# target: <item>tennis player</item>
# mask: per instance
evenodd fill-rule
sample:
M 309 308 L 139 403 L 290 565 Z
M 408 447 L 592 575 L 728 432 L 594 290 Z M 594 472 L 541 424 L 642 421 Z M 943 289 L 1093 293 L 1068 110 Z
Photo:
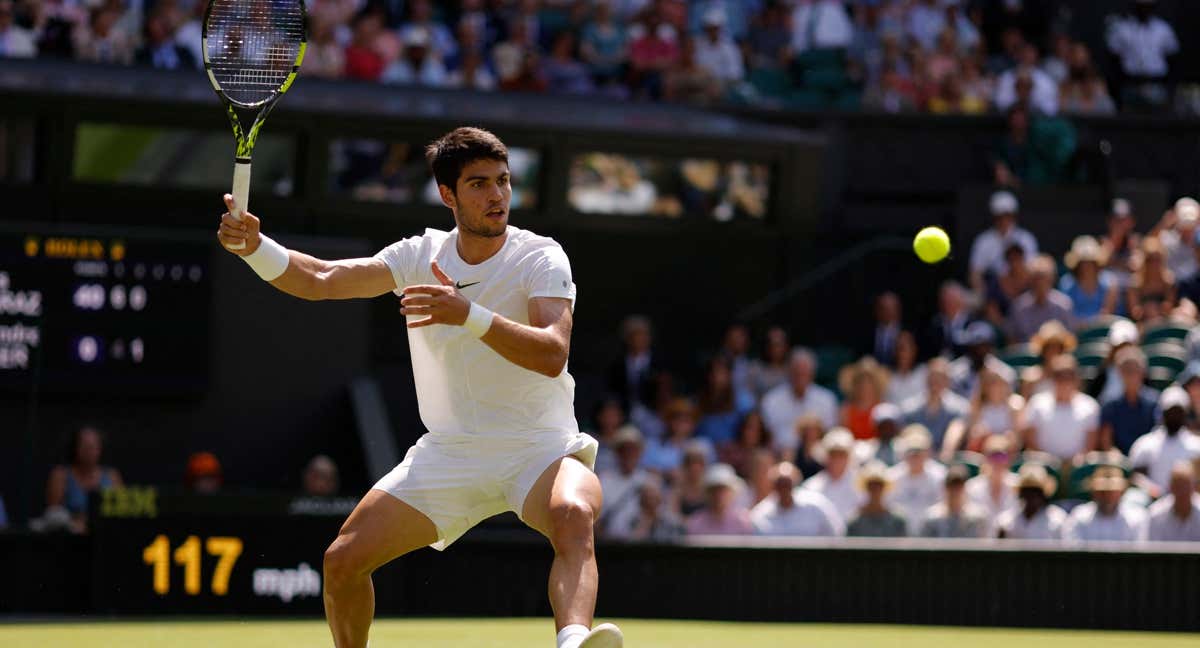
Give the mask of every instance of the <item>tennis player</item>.
M 372 298 L 391 291 L 402 297 L 421 419 L 428 430 L 407 453 L 403 461 L 364 496 L 324 555 L 325 609 L 337 648 L 365 647 L 374 611 L 373 571 L 397 557 L 427 545 L 441 551 L 482 519 L 510 510 L 552 542 L 555 555 L 549 578 L 549 595 L 556 622 L 558 648 L 618 648 L 624 644 L 621 631 L 610 623 L 591 628 L 598 586 L 592 527 L 603 503 L 600 484 L 592 470 L 598 442 L 580 431 L 573 414 L 574 381 L 566 370 L 576 290 L 566 254 L 555 241 L 508 225 L 511 191 L 507 147 L 492 133 L 476 128 L 458 128 L 428 146 L 426 154 L 444 204 L 452 211 L 456 227 L 448 232 L 432 229 L 392 244 L 371 258 L 325 261 L 286 248 L 260 233 L 260 221 L 247 212 L 241 222 L 224 213 L 217 237 L 226 248 L 245 241 L 245 247 L 236 251 L 260 276 L 281 291 L 308 300 Z M 233 209 L 232 197 L 225 195 L 226 207 Z

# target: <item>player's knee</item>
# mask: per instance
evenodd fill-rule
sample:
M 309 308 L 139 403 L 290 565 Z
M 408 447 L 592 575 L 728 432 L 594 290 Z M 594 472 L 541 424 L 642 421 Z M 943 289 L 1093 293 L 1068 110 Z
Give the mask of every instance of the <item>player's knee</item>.
M 329 545 L 324 554 L 323 567 L 325 582 L 327 590 L 336 590 L 360 574 L 361 570 L 354 557 L 348 540 L 344 536 L 340 536 Z
M 589 545 L 592 538 L 594 520 L 596 512 L 591 504 L 581 499 L 568 499 L 552 506 L 550 512 L 550 516 L 553 527 L 553 534 L 557 544 L 578 545 L 581 541 Z

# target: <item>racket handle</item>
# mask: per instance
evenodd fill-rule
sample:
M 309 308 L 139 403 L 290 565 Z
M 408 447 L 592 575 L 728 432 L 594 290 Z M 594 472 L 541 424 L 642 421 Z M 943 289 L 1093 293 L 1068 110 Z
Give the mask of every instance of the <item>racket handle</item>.
M 239 159 L 235 162 L 232 193 L 234 200 L 234 206 L 230 214 L 240 222 L 243 212 L 247 210 L 251 170 L 251 164 L 249 159 Z M 232 250 L 244 249 L 246 243 L 238 243 L 227 247 Z

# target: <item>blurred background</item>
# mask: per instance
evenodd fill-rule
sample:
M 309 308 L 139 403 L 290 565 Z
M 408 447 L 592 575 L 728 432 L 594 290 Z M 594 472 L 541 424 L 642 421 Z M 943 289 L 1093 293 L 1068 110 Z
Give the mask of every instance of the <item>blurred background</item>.
M 674 596 L 652 587 L 601 592 L 600 608 L 613 615 L 775 621 L 836 621 L 1197 630 L 1199 543 L 1200 287 L 1200 53 L 1187 28 L 1200 24 L 1200 2 L 1169 0 L 313 0 L 302 77 L 270 119 L 256 149 L 251 209 L 283 244 L 326 258 L 365 256 L 423 229 L 452 227 L 424 162 L 423 145 L 459 124 L 493 129 L 510 147 L 514 225 L 555 237 L 569 253 L 579 290 L 570 371 L 577 381 L 576 417 L 603 445 L 597 467 L 607 495 L 599 550 L 607 582 L 668 582 Z M 305 304 L 267 287 L 213 241 L 234 146 L 199 59 L 203 0 L 0 0 L 0 574 L 0 613 L 319 613 L 321 552 L 356 500 L 422 434 L 398 301 Z M 377 576 L 381 614 L 545 615 L 544 574 L 550 550 L 509 515 L 475 529 L 445 557 L 422 551 Z M 912 255 L 911 235 L 929 224 L 946 229 L 954 246 L 948 261 L 926 266 Z M 481 572 L 497 574 L 468 593 L 458 585 Z

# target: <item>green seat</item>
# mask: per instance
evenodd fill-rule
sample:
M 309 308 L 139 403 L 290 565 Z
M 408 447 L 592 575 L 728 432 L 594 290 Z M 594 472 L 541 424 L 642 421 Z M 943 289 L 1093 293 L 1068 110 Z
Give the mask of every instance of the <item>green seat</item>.
M 1081 464 L 1072 467 L 1063 489 L 1062 498 L 1090 500 L 1091 496 L 1088 486 L 1088 480 L 1097 468 L 1105 466 L 1116 466 L 1122 469 L 1126 478 L 1130 476 L 1132 471 L 1126 459 L 1117 452 L 1107 453 L 1095 451 L 1085 455 Z
M 1055 456 L 1045 452 L 1039 451 L 1027 451 L 1018 455 L 1011 465 L 1011 471 L 1017 473 L 1023 465 L 1027 463 L 1040 464 L 1046 469 L 1047 473 L 1057 481 L 1061 481 L 1061 461 Z
M 960 451 L 954 454 L 951 465 L 963 465 L 967 470 L 970 477 L 976 477 L 981 471 L 982 467 L 986 462 L 986 458 L 980 453 L 968 451 Z
M 842 346 L 825 346 L 814 349 L 818 365 L 815 381 L 819 384 L 838 393 L 838 373 L 842 367 L 855 361 L 857 357 L 853 350 Z
M 757 92 L 765 96 L 782 99 L 787 98 L 793 89 L 791 80 L 787 72 L 781 69 L 761 68 L 750 71 L 747 79 Z
M 840 111 L 855 111 L 860 109 L 862 104 L 862 92 L 856 89 L 844 90 L 838 94 L 833 103 L 834 108 Z
M 1174 355 L 1167 355 L 1152 355 L 1148 357 L 1148 366 L 1153 374 L 1153 369 L 1160 368 L 1170 372 L 1172 378 L 1184 369 L 1187 363 L 1185 358 Z
M 806 110 L 815 111 L 827 109 L 829 105 L 829 101 L 826 93 L 807 89 L 796 89 L 789 93 L 786 100 L 789 108 L 796 110 Z
M 1181 323 L 1168 323 L 1162 325 L 1156 326 L 1147 330 L 1143 333 L 1142 340 L 1142 345 L 1148 345 L 1167 340 L 1175 340 L 1182 346 L 1191 328 Z
M 1172 339 L 1162 340 L 1152 343 L 1143 345 L 1142 349 L 1148 358 L 1155 356 L 1168 356 L 1177 357 L 1183 359 L 1187 359 L 1187 351 L 1185 347 L 1176 340 Z
M 838 92 L 848 86 L 849 79 L 843 67 L 839 66 L 825 66 L 807 69 L 803 73 L 803 84 L 806 88 L 831 92 Z
M 1028 344 L 1011 345 L 1002 350 L 998 355 L 1001 360 L 1015 369 L 1019 370 L 1023 368 L 1040 364 L 1040 357 L 1034 353 Z

